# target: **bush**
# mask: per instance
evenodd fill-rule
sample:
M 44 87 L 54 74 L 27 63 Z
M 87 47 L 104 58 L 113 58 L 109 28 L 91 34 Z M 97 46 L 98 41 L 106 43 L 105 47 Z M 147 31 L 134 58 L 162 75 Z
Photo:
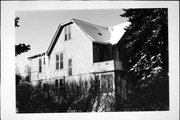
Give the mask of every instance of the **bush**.
M 93 107 L 94 104 L 100 92 L 99 88 L 100 84 L 98 79 L 93 80 L 92 78 L 90 81 L 81 81 L 78 83 L 75 82 L 65 83 L 65 86 L 61 88 L 55 88 L 55 87 L 51 85 L 39 86 L 34 87 L 29 84 L 23 84 L 17 85 L 16 94 L 16 106 L 18 110 L 18 113 L 36 113 L 65 112 L 88 112 L 92 111 Z

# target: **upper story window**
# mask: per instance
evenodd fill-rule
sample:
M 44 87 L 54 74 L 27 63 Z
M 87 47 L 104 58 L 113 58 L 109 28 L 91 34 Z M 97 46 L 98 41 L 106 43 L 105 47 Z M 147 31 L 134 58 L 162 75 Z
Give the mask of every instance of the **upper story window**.
M 99 62 L 111 60 L 113 59 L 113 55 L 111 54 L 113 54 L 112 50 L 112 46 L 110 45 L 105 45 L 97 43 L 93 43 L 93 62 Z
M 69 25 L 64 28 L 65 29 L 64 32 L 65 41 L 72 39 L 71 38 L 71 26 Z
M 56 70 L 63 69 L 63 53 L 59 53 L 57 54 L 56 55 Z
M 39 62 L 39 73 L 43 72 L 42 71 L 42 59 L 40 57 Z

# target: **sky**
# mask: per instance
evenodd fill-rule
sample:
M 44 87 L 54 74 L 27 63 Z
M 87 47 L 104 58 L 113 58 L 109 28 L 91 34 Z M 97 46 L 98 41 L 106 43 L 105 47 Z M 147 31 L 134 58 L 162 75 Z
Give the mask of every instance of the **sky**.
M 38 11 L 16 11 L 15 15 L 20 18 L 19 23 L 20 27 L 16 27 L 15 30 L 15 38 L 16 42 L 14 43 L 18 44 L 21 43 L 30 44 L 31 48 L 31 50 L 16 57 L 16 65 L 18 68 L 21 74 L 25 76 L 24 71 L 26 65 L 30 65 L 30 61 L 27 58 L 34 55 L 44 52 L 47 50 L 52 39 L 59 24 L 72 18 L 78 19 L 81 20 L 95 24 L 100 25 L 107 27 L 113 26 L 127 21 L 127 19 L 123 17 L 119 16 L 124 12 L 122 9 L 108 9 L 98 10 L 95 9 L 91 10 L 60 10 L 52 11 L 48 10 Z

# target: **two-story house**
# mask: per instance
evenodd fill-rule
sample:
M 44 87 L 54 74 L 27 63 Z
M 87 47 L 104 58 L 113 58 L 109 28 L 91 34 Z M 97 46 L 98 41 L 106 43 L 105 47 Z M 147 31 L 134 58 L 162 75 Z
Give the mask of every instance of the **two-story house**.
M 126 98 L 126 94 L 122 93 L 127 89 L 123 89 L 123 92 L 121 88 L 126 86 L 126 82 L 123 78 L 122 75 L 128 66 L 127 66 L 124 52 L 120 46 L 120 42 L 124 35 L 124 28 L 130 23 L 124 23 L 111 27 L 105 27 L 93 24 L 79 20 L 75 19 L 71 19 L 65 22 L 64 22 L 59 25 L 53 38 L 46 52 L 32 56 L 28 58 L 31 63 L 31 80 L 32 84 L 40 84 L 46 83 L 53 84 L 57 87 L 59 87 L 65 82 L 71 81 L 72 79 L 77 80 L 80 78 L 83 79 L 89 79 L 89 77 L 95 74 L 101 78 L 101 88 L 108 86 L 120 93 L 121 92 Z M 107 75 L 109 80 L 107 83 Z

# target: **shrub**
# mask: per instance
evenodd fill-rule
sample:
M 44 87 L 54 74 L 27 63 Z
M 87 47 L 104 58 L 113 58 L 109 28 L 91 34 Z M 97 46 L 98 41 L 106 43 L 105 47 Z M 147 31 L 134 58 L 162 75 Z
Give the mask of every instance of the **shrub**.
M 73 82 L 73 81 L 69 83 L 65 83 L 65 86 L 61 88 L 55 88 L 54 86 L 50 85 L 46 85 L 43 87 L 39 85 L 39 86 L 34 87 L 29 84 L 21 84 L 17 86 L 16 93 L 16 103 L 18 110 L 19 113 L 40 113 L 61 112 L 89 112 L 93 110 L 93 104 L 99 100 L 100 92 L 100 80 L 96 76 L 94 80 L 92 79 L 88 81 L 84 80 L 79 81 L 79 83 Z

